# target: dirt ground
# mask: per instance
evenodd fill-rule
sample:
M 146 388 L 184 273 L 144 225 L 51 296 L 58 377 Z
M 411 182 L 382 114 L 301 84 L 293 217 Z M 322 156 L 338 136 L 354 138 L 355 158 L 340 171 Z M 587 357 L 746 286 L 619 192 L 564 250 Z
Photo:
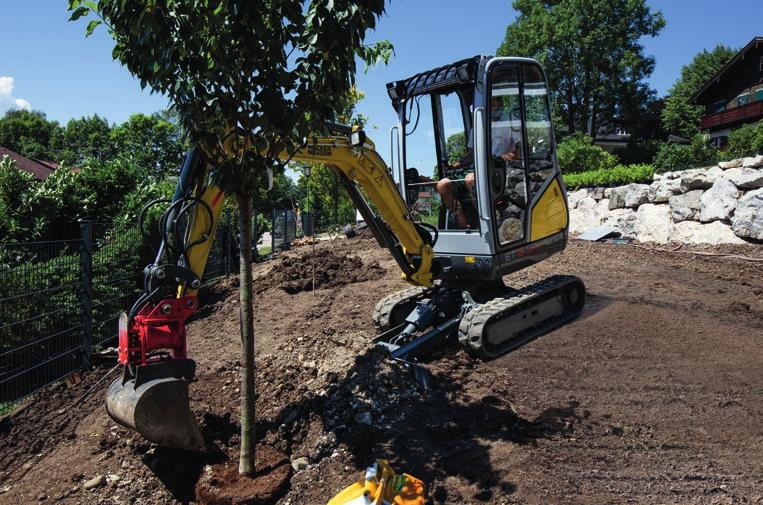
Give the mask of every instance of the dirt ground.
M 582 317 L 496 360 L 484 362 L 469 357 L 455 346 L 432 358 L 428 365 L 435 374 L 435 388 L 425 393 L 368 344 L 375 332 L 369 315 L 382 296 L 405 287 L 393 261 L 369 239 L 354 239 L 319 246 L 340 256 L 350 254 L 361 259 L 353 266 L 369 272 L 346 284 L 329 277 L 330 288 L 289 294 L 282 284 L 284 263 L 272 262 L 256 265 L 258 425 L 261 439 L 294 458 L 307 457 L 310 466 L 296 473 L 279 505 L 321 505 L 360 476 L 367 465 L 380 456 L 427 483 L 430 504 L 602 504 L 625 503 L 668 504 L 763 503 L 763 346 L 763 264 L 734 259 L 662 253 L 621 245 L 572 242 L 564 253 L 506 279 L 519 286 L 558 273 L 579 275 L 587 285 L 589 299 Z M 234 458 L 238 437 L 238 300 L 234 280 L 204 296 L 207 304 L 189 328 L 190 353 L 198 362 L 198 379 L 191 387 L 192 405 L 208 442 L 218 450 L 203 456 L 154 447 L 110 421 L 102 406 L 103 392 L 113 376 L 96 385 L 94 394 L 72 409 L 71 403 L 100 379 L 107 367 L 88 374 L 79 386 L 54 388 L 18 414 L 0 421 L 0 504 L 51 501 L 88 504 L 127 503 L 164 504 L 193 501 L 193 486 L 206 465 Z M 732 252 L 763 258 L 763 247 L 704 249 L 709 252 Z M 99 476 L 105 479 L 89 491 L 84 483 Z M 289 253 L 286 263 L 310 250 L 302 248 Z

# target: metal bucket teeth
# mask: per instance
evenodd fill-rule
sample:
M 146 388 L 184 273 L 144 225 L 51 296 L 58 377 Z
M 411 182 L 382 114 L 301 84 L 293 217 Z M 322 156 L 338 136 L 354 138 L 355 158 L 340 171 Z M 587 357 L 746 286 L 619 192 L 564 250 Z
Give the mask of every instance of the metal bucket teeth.
M 190 409 L 187 380 L 172 377 L 148 380 L 135 387 L 135 379 L 124 382 L 121 378 L 116 380 L 110 387 L 107 393 L 107 412 L 114 421 L 121 425 L 135 430 L 146 439 L 161 446 L 199 451 L 204 449 L 204 442 L 198 422 Z

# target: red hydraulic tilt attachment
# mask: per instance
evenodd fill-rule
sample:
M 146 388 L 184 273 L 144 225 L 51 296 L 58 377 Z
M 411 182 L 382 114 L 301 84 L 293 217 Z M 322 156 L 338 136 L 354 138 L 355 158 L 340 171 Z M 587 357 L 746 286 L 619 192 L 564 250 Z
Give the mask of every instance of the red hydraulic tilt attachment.
M 107 393 L 106 411 L 117 423 L 135 430 L 148 440 L 162 446 L 202 451 L 205 445 L 199 425 L 190 407 L 189 386 L 194 380 L 196 364 L 186 353 L 186 321 L 198 308 L 197 290 L 201 287 L 201 280 L 224 200 L 224 193 L 210 182 L 207 172 L 207 162 L 197 150 L 192 150 L 186 157 L 173 198 L 169 200 L 160 199 L 149 203 L 141 214 L 141 231 L 148 207 L 157 204 L 169 204 L 158 221 L 158 232 L 162 239 L 153 262 L 144 269 L 144 292 L 128 312 L 121 315 L 119 325 L 119 363 L 123 365 L 123 376 L 112 384 Z
M 133 325 L 126 324 L 122 325 L 120 320 L 119 337 L 119 362 L 124 366 L 145 365 L 162 361 L 167 359 L 163 355 L 150 356 L 153 351 L 168 350 L 170 359 L 186 359 L 186 339 L 185 322 L 195 311 L 198 305 L 196 296 L 189 295 L 178 298 L 165 299 L 153 306 L 146 304 L 135 317 Z

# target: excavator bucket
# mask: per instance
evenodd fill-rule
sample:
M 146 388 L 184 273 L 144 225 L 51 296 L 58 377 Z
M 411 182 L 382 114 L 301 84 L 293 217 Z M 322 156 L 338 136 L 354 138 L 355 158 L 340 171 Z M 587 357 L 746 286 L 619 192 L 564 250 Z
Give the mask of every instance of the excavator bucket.
M 168 362 L 145 365 L 137 367 L 135 376 L 131 377 L 127 368 L 124 377 L 117 380 L 111 385 L 107 393 L 107 412 L 114 421 L 121 425 L 136 431 L 146 439 L 161 446 L 197 451 L 203 450 L 205 446 L 199 425 L 190 408 L 188 389 L 190 379 L 187 374 L 189 361 L 194 370 L 195 366 L 192 360 L 176 360 L 183 362 L 179 365 L 173 360 Z M 193 369 L 189 376 L 193 377 Z
M 364 478 L 345 489 L 329 501 L 327 505 L 424 505 L 426 493 L 424 483 L 418 479 L 407 474 L 396 474 L 386 460 L 378 460 L 367 469 Z

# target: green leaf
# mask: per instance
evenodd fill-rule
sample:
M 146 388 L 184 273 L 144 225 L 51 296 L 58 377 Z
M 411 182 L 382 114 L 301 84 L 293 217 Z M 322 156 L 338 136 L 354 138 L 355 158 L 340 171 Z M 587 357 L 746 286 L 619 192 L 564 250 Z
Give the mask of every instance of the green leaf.
M 69 21 L 74 21 L 78 19 L 83 16 L 87 15 L 90 11 L 90 9 L 86 7 L 82 6 L 76 8 L 72 14 L 69 19 Z
M 97 26 L 101 24 L 101 20 L 92 20 L 88 23 L 86 31 L 86 37 L 89 37 L 93 32 L 96 28 Z

